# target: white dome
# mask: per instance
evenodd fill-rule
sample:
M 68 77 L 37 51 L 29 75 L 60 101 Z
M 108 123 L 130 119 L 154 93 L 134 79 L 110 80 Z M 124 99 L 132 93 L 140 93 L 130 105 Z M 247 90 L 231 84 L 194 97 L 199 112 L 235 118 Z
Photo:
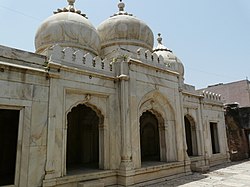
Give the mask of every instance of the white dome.
M 169 49 L 162 44 L 162 41 L 161 34 L 158 34 L 158 40 L 157 38 L 158 43 L 157 47 L 154 50 L 154 51 L 157 55 L 161 55 L 163 57 L 164 61 L 165 64 L 171 67 L 181 75 L 184 76 L 184 67 L 181 61 L 173 54 L 172 50 Z
M 100 49 L 100 39 L 98 34 L 94 26 L 90 22 L 84 14 L 81 14 L 81 11 L 75 9 L 73 5 L 74 1 L 67 0 L 69 1 L 69 6 L 63 9 L 59 9 L 55 14 L 46 19 L 41 25 L 38 29 L 35 38 L 35 47 L 37 53 L 41 53 L 46 49 L 56 44 L 57 44 L 63 47 L 70 47 L 84 50 L 98 56 Z
M 116 45 L 129 45 L 133 46 L 142 47 L 152 51 L 154 42 L 154 38 L 152 30 L 151 30 L 147 24 L 132 15 L 124 11 L 125 4 L 121 1 L 118 6 L 119 8 L 119 12 L 115 14 L 100 24 L 97 29 L 98 32 L 101 40 L 101 48 L 103 48 Z

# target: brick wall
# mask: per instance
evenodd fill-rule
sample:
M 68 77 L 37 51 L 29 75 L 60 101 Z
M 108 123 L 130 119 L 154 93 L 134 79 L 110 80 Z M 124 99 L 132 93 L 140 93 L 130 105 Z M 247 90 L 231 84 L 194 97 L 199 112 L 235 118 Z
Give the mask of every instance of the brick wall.
M 245 110 L 241 111 L 241 107 L 240 109 L 239 106 L 235 104 L 230 104 L 232 105 L 227 105 L 225 113 L 225 121 L 227 129 L 228 145 L 230 154 L 230 158 L 232 161 L 236 161 L 245 159 L 249 157 L 249 152 L 248 137 L 246 134 L 248 133 L 247 129 L 243 128 L 243 126 L 246 127 L 246 123 L 242 124 L 242 116 L 244 112 L 245 114 Z M 250 107 L 249 110 L 246 110 L 250 112 Z M 249 122 L 248 120 L 248 125 L 250 125 Z

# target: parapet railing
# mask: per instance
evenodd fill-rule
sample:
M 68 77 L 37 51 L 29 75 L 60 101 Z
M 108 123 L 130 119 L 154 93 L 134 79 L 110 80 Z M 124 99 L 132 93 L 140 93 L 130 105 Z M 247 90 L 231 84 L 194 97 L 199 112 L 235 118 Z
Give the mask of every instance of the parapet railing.
M 174 69 L 175 68 L 171 67 L 170 63 L 165 63 L 164 61 L 164 57 L 163 59 L 162 55 L 157 55 L 156 53 L 152 53 L 151 51 L 141 48 L 140 47 L 137 51 L 137 56 L 138 60 L 143 61 L 141 62 L 146 62 L 146 63 L 154 65 L 164 69 L 168 69 L 173 71 Z
M 216 101 L 222 101 L 221 94 L 218 94 L 204 90 L 203 89 L 202 95 L 203 95 L 205 99 Z
M 84 52 L 79 50 L 75 50 L 72 48 L 68 47 L 64 48 L 58 45 L 53 45 L 47 52 L 47 56 L 49 61 L 55 62 L 61 64 L 72 66 L 74 66 L 78 68 L 84 68 L 96 70 L 103 72 L 108 72 L 109 74 L 113 72 L 113 64 L 106 59 L 102 59 L 98 56 L 93 57 L 93 56 L 88 53 L 85 54 Z

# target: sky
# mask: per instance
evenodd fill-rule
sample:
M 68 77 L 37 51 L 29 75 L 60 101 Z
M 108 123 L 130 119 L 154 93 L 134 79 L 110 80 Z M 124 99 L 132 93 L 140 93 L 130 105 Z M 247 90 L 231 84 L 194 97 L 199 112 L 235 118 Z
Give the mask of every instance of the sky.
M 156 0 L 152 1 L 148 0 L 123 0 L 126 5 L 125 10 L 145 22 L 152 30 L 155 36 L 155 42 L 158 32 L 162 34 L 164 45 L 173 50 L 174 54 L 181 60 L 185 68 L 185 83 L 193 85 L 198 89 L 220 83 L 226 83 L 246 79 L 250 79 L 250 0 Z M 67 5 L 67 0 L 28 0 L 24 1 L 18 0 L 0 0 L 0 45 L 21 49 L 27 51 L 34 52 L 34 39 L 37 29 L 44 19 L 52 15 L 54 11 Z M 117 5 L 119 0 L 76 0 L 75 6 L 87 15 L 92 24 L 96 27 L 103 21 L 118 11 Z

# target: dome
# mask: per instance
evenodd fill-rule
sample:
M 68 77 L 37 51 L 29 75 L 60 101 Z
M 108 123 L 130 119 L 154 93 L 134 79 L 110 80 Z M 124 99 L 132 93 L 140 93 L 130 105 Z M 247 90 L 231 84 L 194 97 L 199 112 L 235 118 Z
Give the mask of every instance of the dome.
M 68 0 L 69 4 L 68 7 L 62 9 L 58 9 L 54 14 L 45 20 L 38 29 L 35 38 L 35 47 L 37 53 L 41 53 L 46 49 L 56 44 L 57 44 L 63 47 L 70 47 L 84 50 L 93 54 L 96 55 L 100 52 L 100 39 L 98 34 L 95 28 L 88 19 L 85 14 L 81 14 L 81 11 L 74 8 L 74 4 L 75 0 Z
M 153 32 L 152 31 L 147 24 L 132 15 L 124 11 L 125 4 L 121 2 L 118 4 L 119 12 L 115 14 L 100 24 L 97 29 L 98 32 L 101 40 L 101 48 L 118 45 L 129 45 L 133 46 L 142 47 L 152 51 L 154 42 Z
M 155 53 L 160 56 L 161 54 L 162 58 L 163 56 L 164 62 L 167 66 L 169 66 L 179 73 L 180 75 L 184 76 L 184 67 L 181 61 L 173 54 L 172 50 L 169 49 L 162 44 L 162 38 L 160 32 L 158 35 L 158 40 L 157 38 L 158 43 L 157 47 L 153 50 L 154 52 Z

